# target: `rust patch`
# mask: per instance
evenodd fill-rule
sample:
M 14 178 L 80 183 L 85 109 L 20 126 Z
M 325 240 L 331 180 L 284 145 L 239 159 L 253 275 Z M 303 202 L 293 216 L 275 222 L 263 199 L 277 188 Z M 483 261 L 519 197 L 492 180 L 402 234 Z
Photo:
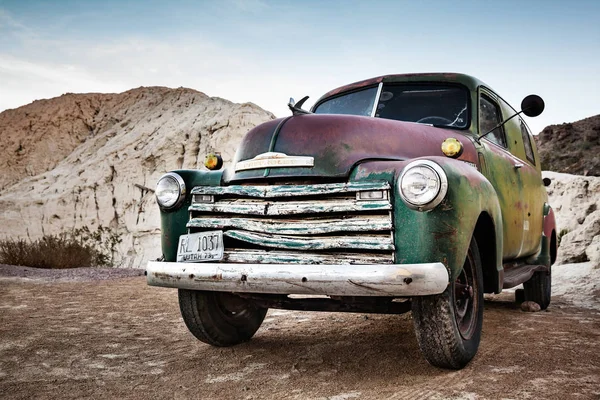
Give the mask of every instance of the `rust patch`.
M 435 239 L 438 240 L 444 238 L 457 236 L 458 230 L 456 227 L 449 224 L 443 221 L 443 225 L 447 227 L 448 229 L 444 231 L 433 231 L 432 233 Z
M 158 272 L 154 272 L 153 274 L 155 278 L 165 280 L 176 280 L 181 278 L 174 276 L 173 276 L 169 274 Z

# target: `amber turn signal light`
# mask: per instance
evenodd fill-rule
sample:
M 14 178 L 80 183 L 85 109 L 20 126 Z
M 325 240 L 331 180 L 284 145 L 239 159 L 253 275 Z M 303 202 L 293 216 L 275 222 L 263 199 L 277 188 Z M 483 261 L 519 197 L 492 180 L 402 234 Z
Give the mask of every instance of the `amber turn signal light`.
M 453 158 L 457 158 L 462 154 L 463 150 L 463 145 L 458 139 L 454 138 L 448 138 L 443 141 L 441 148 L 442 152 L 447 156 Z
M 205 167 L 209 169 L 210 170 L 218 170 L 222 168 L 223 164 L 223 162 L 222 157 L 218 154 L 211 153 L 206 156 L 204 163 Z

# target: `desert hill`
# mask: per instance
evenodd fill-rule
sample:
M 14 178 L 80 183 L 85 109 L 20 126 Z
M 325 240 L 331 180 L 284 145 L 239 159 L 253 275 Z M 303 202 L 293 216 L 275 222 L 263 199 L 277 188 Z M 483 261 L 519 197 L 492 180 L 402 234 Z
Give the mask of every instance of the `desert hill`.
M 543 169 L 558 172 L 581 175 L 600 176 L 600 155 L 598 151 L 600 147 L 600 114 L 574 122 L 548 126 L 535 138 L 539 151 Z
M 220 151 L 226 163 L 230 161 L 242 136 L 255 125 L 274 118 L 272 114 L 251 103 L 237 104 L 185 88 L 144 87 L 117 94 L 67 94 L 53 99 L 37 101 L 22 107 L 0 113 L 0 165 L 2 172 L 0 183 L 0 236 L 40 238 L 43 234 L 54 234 L 74 228 L 88 227 L 94 231 L 98 226 L 109 227 L 120 234 L 123 241 L 120 245 L 117 258 L 124 266 L 139 267 L 145 260 L 160 257 L 159 232 L 160 220 L 153 193 L 145 188 L 154 188 L 157 179 L 167 171 L 180 168 L 201 168 L 206 153 Z

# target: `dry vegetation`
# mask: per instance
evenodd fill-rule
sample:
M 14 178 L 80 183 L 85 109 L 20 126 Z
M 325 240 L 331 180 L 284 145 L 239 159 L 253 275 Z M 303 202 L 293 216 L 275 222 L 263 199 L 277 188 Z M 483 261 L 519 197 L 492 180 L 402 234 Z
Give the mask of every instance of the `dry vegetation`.
M 57 235 L 46 235 L 37 240 L 15 239 L 0 240 L 0 263 L 49 269 L 60 269 L 85 267 L 108 266 L 112 264 L 113 256 L 116 246 L 120 241 L 119 235 L 101 226 L 93 232 L 86 228 L 75 230 Z

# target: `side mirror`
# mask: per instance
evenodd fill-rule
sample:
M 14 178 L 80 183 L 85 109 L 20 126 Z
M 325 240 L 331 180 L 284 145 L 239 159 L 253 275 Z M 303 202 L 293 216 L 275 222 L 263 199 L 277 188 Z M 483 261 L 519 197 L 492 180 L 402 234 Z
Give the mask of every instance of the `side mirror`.
M 544 110 L 545 104 L 542 98 L 537 95 L 533 94 L 525 97 L 522 101 L 521 105 L 521 109 L 524 114 L 529 117 L 536 117 L 540 115 Z
M 545 187 L 546 185 L 546 187 L 550 185 L 551 184 L 551 180 L 548 178 L 543 178 L 543 183 Z
M 496 129 L 500 127 L 513 118 L 522 113 L 529 117 L 535 117 L 540 115 L 543 111 L 545 107 L 545 104 L 542 98 L 537 95 L 534 94 L 526 96 L 522 101 L 521 106 L 521 111 L 517 112 L 494 127 L 484 134 L 478 137 L 476 140 L 479 144 L 480 139 L 481 139 Z

